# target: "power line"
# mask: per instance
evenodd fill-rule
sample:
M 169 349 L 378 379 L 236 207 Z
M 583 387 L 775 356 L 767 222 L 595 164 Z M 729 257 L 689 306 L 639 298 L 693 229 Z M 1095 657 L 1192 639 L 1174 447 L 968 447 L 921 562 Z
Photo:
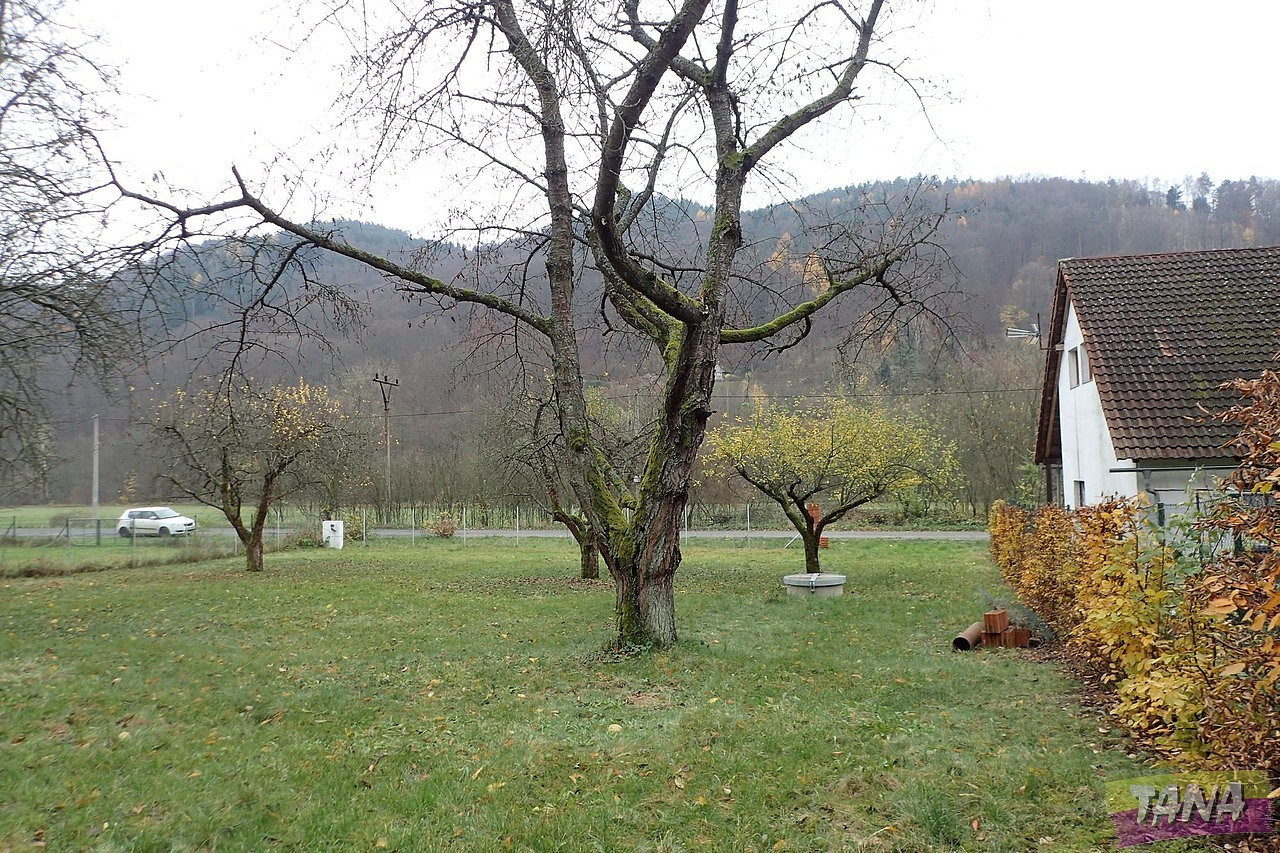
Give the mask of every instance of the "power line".
M 1022 387 L 1016 388 L 973 389 L 943 389 L 926 391 L 884 392 L 866 392 L 834 394 L 741 394 L 714 392 L 718 398 L 744 399 L 827 399 L 834 396 L 860 398 L 959 396 L 971 396 L 987 394 L 997 394 L 1039 392 L 1040 387 Z M 487 410 L 464 408 L 462 409 L 397 413 L 390 416 L 396 418 L 409 418 L 482 413 Z M 606 395 L 606 399 L 614 401 L 626 401 L 634 399 L 634 393 L 624 395 Z
M 860 398 L 908 398 L 942 396 L 969 396 L 994 394 L 1040 392 L 1040 387 L 1023 387 L 1021 388 L 966 389 L 944 389 L 924 391 L 882 392 L 844 392 L 837 394 L 782 394 L 752 393 L 740 394 L 716 391 L 715 396 L 720 398 L 741 399 L 769 399 L 780 400 L 825 399 L 833 397 Z M 487 410 L 469 408 L 460 409 L 388 413 L 391 419 L 444 416 L 482 413 Z M 50 424 L 59 425 L 89 422 L 85 417 L 50 420 Z M 101 420 L 127 423 L 138 422 L 124 416 L 103 416 Z M 634 394 L 621 395 L 607 395 L 606 399 L 617 401 L 633 400 Z M 382 417 L 381 413 L 358 416 L 359 418 L 377 419 Z

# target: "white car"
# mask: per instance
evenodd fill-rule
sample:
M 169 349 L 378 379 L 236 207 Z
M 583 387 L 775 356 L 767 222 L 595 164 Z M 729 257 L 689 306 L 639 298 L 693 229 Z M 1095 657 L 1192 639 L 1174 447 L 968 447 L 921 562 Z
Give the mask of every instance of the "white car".
M 180 514 L 168 507 L 143 507 L 126 510 L 119 518 L 117 524 L 119 535 L 126 538 L 134 536 L 157 536 L 184 535 L 193 533 L 196 527 L 196 520 Z

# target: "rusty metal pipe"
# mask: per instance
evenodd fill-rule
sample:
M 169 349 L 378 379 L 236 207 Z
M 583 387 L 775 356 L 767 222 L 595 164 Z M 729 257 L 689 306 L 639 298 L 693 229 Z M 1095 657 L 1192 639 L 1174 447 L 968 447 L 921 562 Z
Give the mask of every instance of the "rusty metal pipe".
M 953 639 L 952 644 L 953 650 L 962 651 L 972 650 L 981 644 L 981 636 L 983 629 L 983 622 L 979 621 L 972 624 Z

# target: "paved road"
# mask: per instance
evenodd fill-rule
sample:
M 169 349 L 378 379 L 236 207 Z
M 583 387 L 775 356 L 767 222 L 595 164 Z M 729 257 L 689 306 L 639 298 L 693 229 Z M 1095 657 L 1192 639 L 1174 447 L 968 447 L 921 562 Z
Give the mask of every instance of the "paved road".
M 956 531 L 872 530 L 868 531 L 830 531 L 824 534 L 835 540 L 921 540 L 988 541 L 988 532 L 978 530 Z M 686 534 L 691 538 L 731 540 L 758 539 L 791 539 L 797 535 L 792 530 L 689 530 Z M 529 530 L 499 529 L 474 529 L 457 532 L 456 537 L 564 538 L 569 536 L 568 530 L 562 528 Z M 51 538 L 62 534 L 62 528 L 19 528 L 16 532 L 18 538 Z M 416 534 L 404 529 L 372 529 L 369 538 L 409 538 Z M 202 529 L 201 533 L 211 535 L 233 535 L 231 528 L 210 527 Z M 92 531 L 74 531 L 77 539 L 92 537 Z M 115 531 L 104 526 L 103 538 L 116 536 Z M 266 537 L 277 535 L 277 528 L 270 527 L 266 531 Z M 294 531 L 286 528 L 278 530 L 281 535 L 291 535 Z M 426 538 L 431 536 L 430 532 L 420 531 L 415 536 Z

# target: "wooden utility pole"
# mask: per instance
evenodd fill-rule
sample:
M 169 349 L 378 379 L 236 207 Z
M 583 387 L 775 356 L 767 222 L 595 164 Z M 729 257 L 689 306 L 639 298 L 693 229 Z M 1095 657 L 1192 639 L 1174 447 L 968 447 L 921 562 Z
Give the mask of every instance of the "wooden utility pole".
M 391 394 L 391 389 L 399 385 L 398 379 L 392 380 L 386 373 L 380 377 L 375 373 L 373 381 L 380 386 L 384 407 L 384 434 L 386 461 L 386 482 L 384 523 L 389 521 L 392 504 L 391 499 L 391 450 L 389 426 L 389 418 Z

